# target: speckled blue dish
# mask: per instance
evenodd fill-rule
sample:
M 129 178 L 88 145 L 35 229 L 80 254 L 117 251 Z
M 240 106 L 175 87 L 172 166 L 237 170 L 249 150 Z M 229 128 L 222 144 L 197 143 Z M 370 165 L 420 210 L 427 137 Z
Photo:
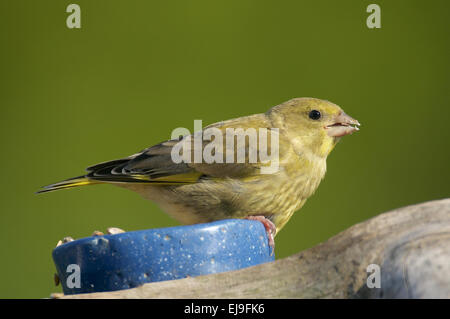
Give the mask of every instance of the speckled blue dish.
M 53 258 L 65 294 L 72 294 L 119 290 L 135 287 L 145 283 L 177 279 L 240 269 L 274 260 L 271 247 L 269 247 L 266 232 L 263 225 L 258 221 L 235 219 L 230 219 L 211 223 L 127 232 L 122 234 L 95 236 L 76 240 L 59 246 L 53 250 Z M 79 282 L 75 277 L 78 268 Z

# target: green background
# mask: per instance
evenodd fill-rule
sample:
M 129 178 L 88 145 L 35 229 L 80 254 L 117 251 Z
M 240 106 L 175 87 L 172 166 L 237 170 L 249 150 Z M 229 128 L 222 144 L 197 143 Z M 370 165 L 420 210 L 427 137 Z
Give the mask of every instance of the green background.
M 40 195 L 33 194 L 40 186 L 78 175 L 88 166 L 103 161 L 123 157 L 169 138 L 175 127 L 193 128 L 193 119 L 202 119 L 204 124 L 265 111 L 270 107 L 294 97 L 308 96 L 326 99 L 336 103 L 362 123 L 362 131 L 342 140 L 328 159 L 328 173 L 317 192 L 276 237 L 277 258 L 282 258 L 322 242 L 352 225 L 388 210 L 449 195 L 449 117 L 450 93 L 448 1 L 335 1 L 311 0 L 306 1 L 190 0 L 163 1 L 61 0 L 47 1 L 1 0 L 0 5 L 0 65 L 1 147 L 0 298 L 41 298 L 62 290 L 53 284 L 54 266 L 50 254 L 58 240 L 67 235 L 79 238 L 110 226 L 133 230 L 178 225 L 154 204 L 129 191 L 111 186 L 88 187 Z M 66 28 L 66 6 L 71 3 L 80 4 L 82 16 L 82 29 Z M 366 6 L 374 2 L 381 6 L 382 29 L 367 29 Z

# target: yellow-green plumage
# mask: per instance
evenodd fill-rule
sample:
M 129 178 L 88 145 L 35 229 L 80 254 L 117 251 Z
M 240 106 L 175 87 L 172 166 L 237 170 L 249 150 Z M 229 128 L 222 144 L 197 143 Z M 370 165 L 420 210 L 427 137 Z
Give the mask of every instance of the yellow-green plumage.
M 44 191 L 96 183 L 110 183 L 132 190 L 153 201 L 157 202 L 163 210 L 182 223 L 187 224 L 206 222 L 229 218 L 244 218 L 250 215 L 263 215 L 274 223 L 278 232 L 290 218 L 316 190 L 326 171 L 326 158 L 338 141 L 341 136 L 349 134 L 356 130 L 359 123 L 345 114 L 340 107 L 330 102 L 311 98 L 296 98 L 274 107 L 264 114 L 258 114 L 212 124 L 208 128 L 214 127 L 225 133 L 227 128 L 268 128 L 277 128 L 279 132 L 279 170 L 272 174 L 261 174 L 261 168 L 268 164 L 259 162 L 255 163 L 189 163 L 174 164 L 170 156 L 172 148 L 178 141 L 167 141 L 124 159 L 107 162 L 88 168 L 89 173 L 85 176 L 48 186 Z M 320 112 L 321 118 L 311 119 L 312 110 Z

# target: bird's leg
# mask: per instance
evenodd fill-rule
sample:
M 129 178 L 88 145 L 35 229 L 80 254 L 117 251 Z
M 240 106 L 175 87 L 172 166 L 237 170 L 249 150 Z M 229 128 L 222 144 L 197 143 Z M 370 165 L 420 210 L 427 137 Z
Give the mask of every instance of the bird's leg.
M 244 219 L 252 220 L 256 220 L 261 222 L 265 228 L 267 234 L 269 247 L 270 246 L 272 249 L 272 255 L 275 247 L 274 237 L 276 233 L 276 228 L 275 224 L 264 216 L 262 215 L 250 215 L 252 216 L 248 216 Z

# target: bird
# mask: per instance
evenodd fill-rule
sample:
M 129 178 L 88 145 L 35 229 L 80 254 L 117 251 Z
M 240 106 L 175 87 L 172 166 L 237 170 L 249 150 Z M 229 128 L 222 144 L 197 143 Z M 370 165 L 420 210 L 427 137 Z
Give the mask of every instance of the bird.
M 88 167 L 86 174 L 43 187 L 38 193 L 96 184 L 111 184 L 137 192 L 145 198 L 155 202 L 168 214 L 183 225 L 211 222 L 231 218 L 257 220 L 263 223 L 268 236 L 269 246 L 274 247 L 274 237 L 315 192 L 325 175 L 327 157 L 342 137 L 359 130 L 360 123 L 345 113 L 341 107 L 329 101 L 316 98 L 305 97 L 292 99 L 271 108 L 266 112 L 218 122 L 207 126 L 200 131 L 167 140 L 124 158 L 108 161 Z M 206 158 L 193 160 L 196 145 L 200 145 L 200 155 L 209 155 L 216 161 Z M 262 131 L 267 135 L 257 135 L 258 144 L 250 133 L 258 133 Z M 275 155 L 268 158 L 259 154 L 264 147 L 267 154 Z M 265 137 L 267 142 L 259 144 Z

